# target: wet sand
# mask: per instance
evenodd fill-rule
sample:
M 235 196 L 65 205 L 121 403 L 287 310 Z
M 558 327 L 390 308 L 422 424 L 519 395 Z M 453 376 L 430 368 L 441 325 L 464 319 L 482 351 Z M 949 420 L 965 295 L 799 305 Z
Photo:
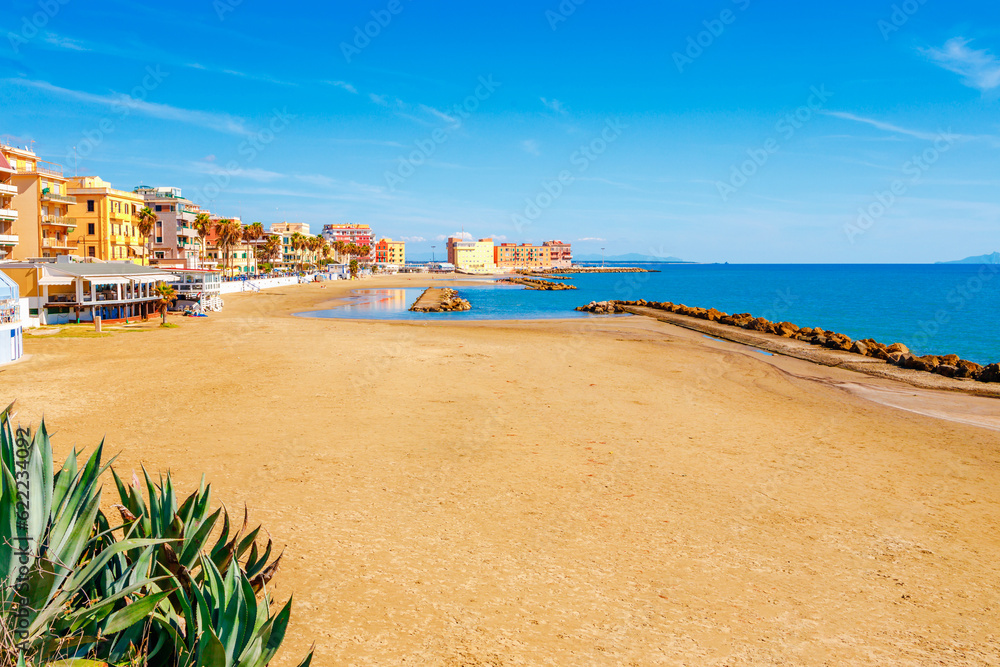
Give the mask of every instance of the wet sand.
M 276 595 L 295 595 L 292 625 L 279 665 L 293 665 L 315 640 L 318 665 L 928 665 L 996 665 L 1000 654 L 1000 435 L 995 430 L 872 402 L 863 393 L 908 397 L 919 390 L 857 373 L 759 353 L 651 319 L 635 317 L 533 322 L 387 323 L 291 317 L 290 313 L 322 308 L 352 287 L 424 286 L 426 275 L 319 286 L 308 285 L 226 297 L 226 311 L 206 319 L 174 319 L 181 327 L 93 339 L 31 338 L 25 343 L 30 359 L 0 370 L 5 396 L 19 399 L 21 420 L 47 418 L 59 456 L 106 438 L 121 472 L 172 470 L 180 487 L 193 488 L 205 472 L 218 501 L 234 509 L 245 503 L 287 552 Z M 955 394 L 946 416 L 968 414 L 994 419 L 998 411 Z

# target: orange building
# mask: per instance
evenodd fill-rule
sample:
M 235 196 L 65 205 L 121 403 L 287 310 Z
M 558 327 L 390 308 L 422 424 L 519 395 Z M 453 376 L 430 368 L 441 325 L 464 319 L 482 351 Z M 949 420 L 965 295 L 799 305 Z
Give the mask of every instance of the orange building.
M 547 269 L 552 267 L 551 248 L 547 246 L 535 246 L 528 244 L 519 245 L 511 243 L 504 243 L 494 247 L 494 262 L 498 268 L 521 269 Z
M 16 213 L 12 217 L 10 208 L 3 208 L 0 214 L 0 251 L 6 251 L 6 258 L 21 260 L 31 258 L 50 257 L 76 253 L 76 243 L 68 238 L 76 223 L 67 216 L 68 207 L 76 201 L 67 192 L 67 180 L 59 166 L 40 160 L 31 148 L 0 145 L 0 156 L 10 169 L 9 176 L 0 187 L 0 201 L 8 202 Z

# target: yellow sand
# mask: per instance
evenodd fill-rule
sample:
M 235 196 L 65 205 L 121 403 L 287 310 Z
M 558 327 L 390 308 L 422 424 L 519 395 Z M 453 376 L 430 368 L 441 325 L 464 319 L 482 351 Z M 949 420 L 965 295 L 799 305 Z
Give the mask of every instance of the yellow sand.
M 245 502 L 287 554 L 276 584 L 279 599 L 294 593 L 293 624 L 279 664 L 294 665 L 315 640 L 319 665 L 996 665 L 1000 659 L 1000 433 L 886 407 L 843 390 L 832 381 L 871 384 L 870 378 L 761 355 L 640 317 L 528 323 L 404 324 L 290 318 L 359 284 L 320 288 L 314 284 L 226 298 L 226 311 L 203 320 L 172 318 L 181 327 L 92 339 L 28 339 L 29 360 L 0 370 L 5 396 L 19 398 L 22 421 L 45 415 L 62 455 L 73 445 L 90 448 L 104 435 L 122 470 L 172 471 L 179 485 L 190 490 L 206 472 L 217 501 L 239 512 Z M 362 287 L 429 284 L 427 277 L 370 279 Z

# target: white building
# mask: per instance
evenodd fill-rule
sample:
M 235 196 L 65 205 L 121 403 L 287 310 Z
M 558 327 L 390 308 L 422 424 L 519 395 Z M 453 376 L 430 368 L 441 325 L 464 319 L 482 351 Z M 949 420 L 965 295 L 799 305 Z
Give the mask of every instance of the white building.
M 17 283 L 0 271 L 0 365 L 15 361 L 23 355 L 23 339 L 22 306 Z

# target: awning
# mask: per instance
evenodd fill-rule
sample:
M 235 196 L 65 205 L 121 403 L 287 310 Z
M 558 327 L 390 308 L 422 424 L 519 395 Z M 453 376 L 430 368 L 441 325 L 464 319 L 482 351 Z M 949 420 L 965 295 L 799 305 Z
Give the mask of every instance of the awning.
M 55 274 L 43 267 L 41 275 L 38 281 L 38 285 L 55 285 L 64 286 L 73 285 L 75 278 L 61 274 Z
M 142 246 L 129 245 L 129 248 L 139 255 L 143 255 L 147 254 L 147 247 Z
M 14 171 L 7 160 L 3 154 L 0 154 L 0 171 L 10 172 Z
M 143 276 L 137 276 L 130 278 L 135 282 L 142 283 L 142 284 L 159 282 L 164 281 L 176 281 L 181 279 L 175 275 L 161 274 L 163 275 Z
M 131 281 L 128 277 L 116 276 L 88 276 L 84 278 L 89 282 L 96 285 L 128 285 Z

